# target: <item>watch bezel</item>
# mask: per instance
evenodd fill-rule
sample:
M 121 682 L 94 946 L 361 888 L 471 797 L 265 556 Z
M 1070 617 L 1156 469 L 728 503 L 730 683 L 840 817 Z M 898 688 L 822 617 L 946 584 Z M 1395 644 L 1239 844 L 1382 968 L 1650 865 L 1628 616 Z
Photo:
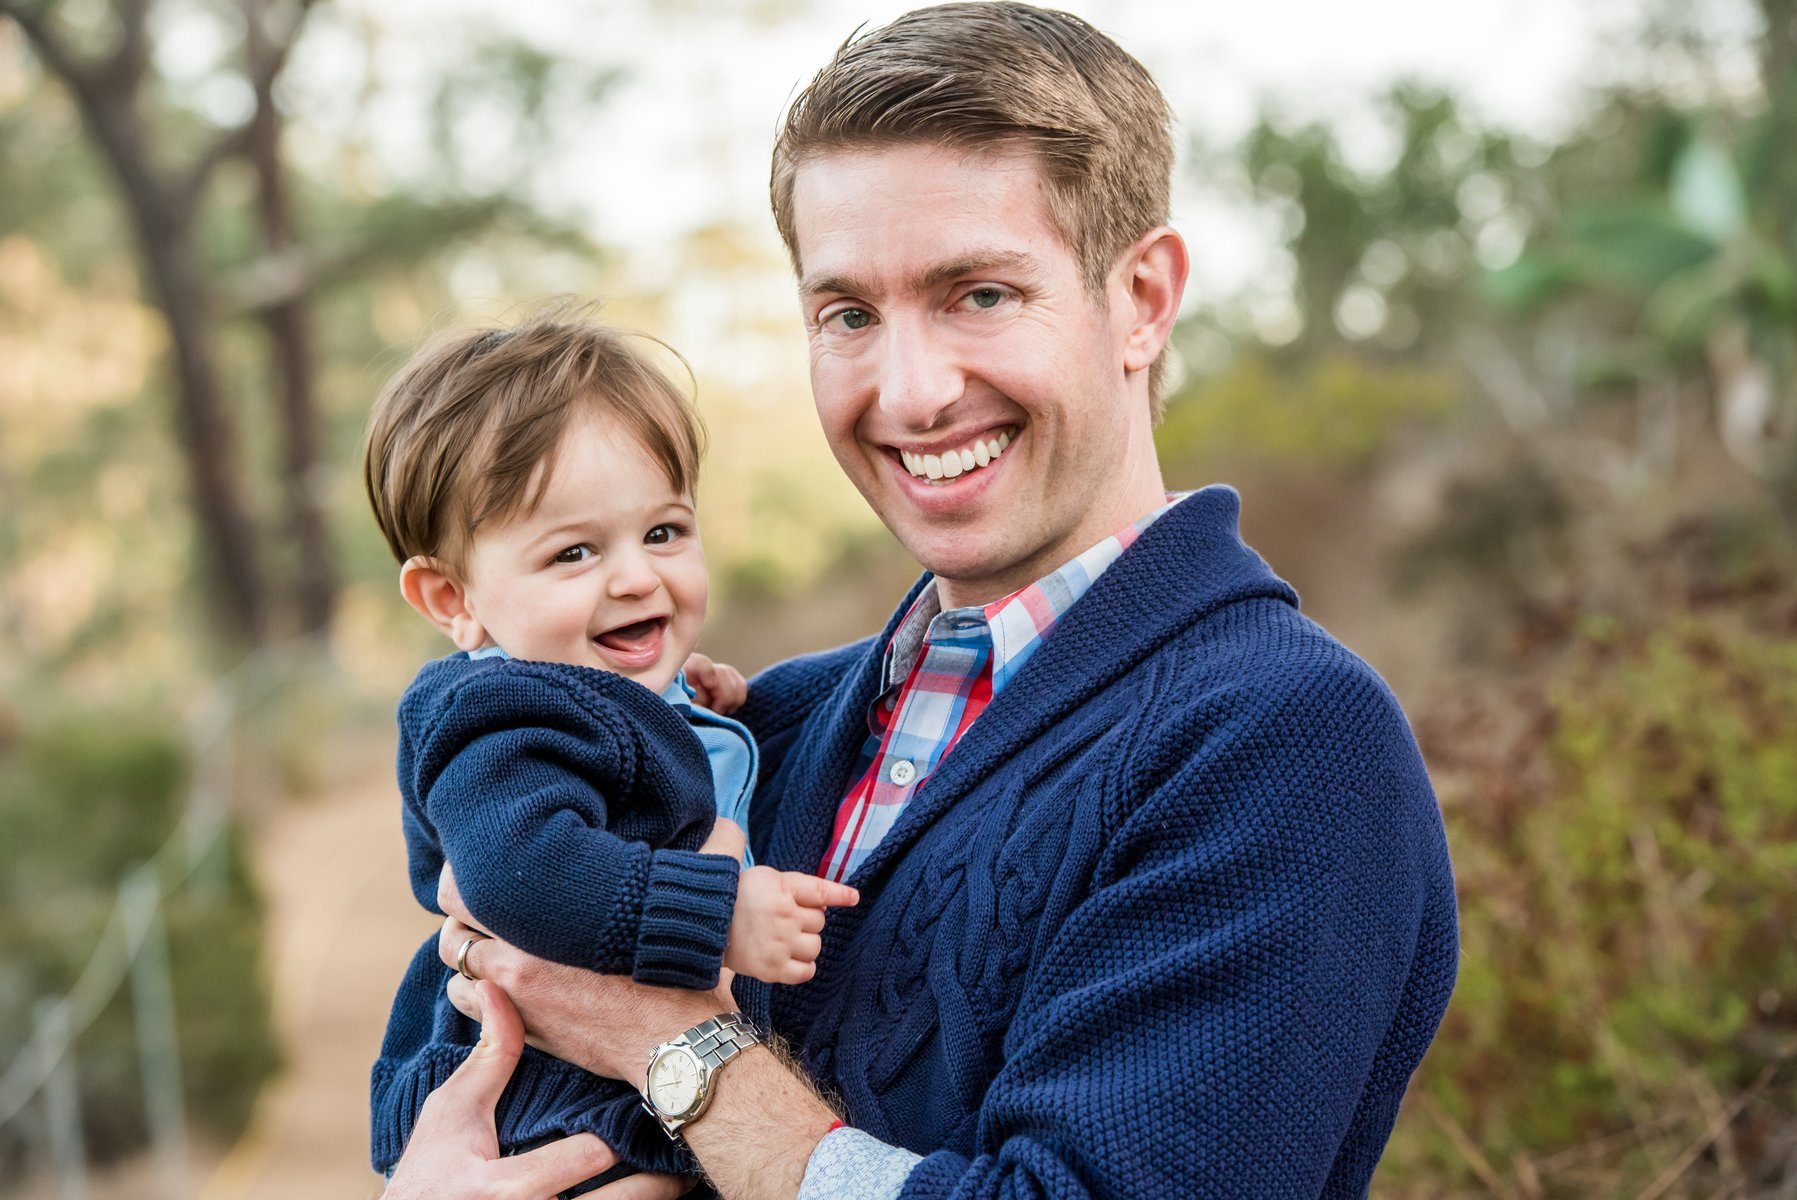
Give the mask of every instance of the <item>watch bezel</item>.
M 703 1112 L 710 1098 L 712 1068 L 685 1041 L 672 1041 L 658 1046 L 652 1054 L 645 1081 L 648 1098 L 656 1114 L 667 1128 L 671 1130 L 694 1119 Z M 684 1055 L 692 1064 L 698 1081 L 694 1100 L 682 1110 L 672 1111 L 664 1107 L 653 1080 L 656 1066 L 666 1056 L 677 1052 Z

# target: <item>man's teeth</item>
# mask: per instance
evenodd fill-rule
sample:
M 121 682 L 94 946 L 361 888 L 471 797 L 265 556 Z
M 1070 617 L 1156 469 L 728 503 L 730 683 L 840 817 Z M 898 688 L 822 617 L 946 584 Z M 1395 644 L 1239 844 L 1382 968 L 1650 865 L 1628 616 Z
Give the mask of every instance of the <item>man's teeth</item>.
M 901 449 L 900 454 L 905 467 L 913 476 L 932 480 L 951 479 L 985 466 L 999 458 L 1012 439 L 1011 431 L 1005 430 L 989 440 L 976 440 L 970 446 L 940 454 L 916 454 Z

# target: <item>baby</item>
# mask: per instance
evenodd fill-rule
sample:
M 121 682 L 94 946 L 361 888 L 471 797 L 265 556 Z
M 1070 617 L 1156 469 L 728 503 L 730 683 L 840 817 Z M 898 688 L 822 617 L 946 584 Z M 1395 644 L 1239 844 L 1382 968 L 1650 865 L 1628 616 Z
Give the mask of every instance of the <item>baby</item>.
M 813 876 L 750 865 L 702 849 L 720 817 L 743 824 L 755 778 L 756 748 L 743 726 L 695 703 L 681 670 L 698 641 L 709 589 L 692 500 L 701 450 L 698 421 L 683 395 L 618 331 L 552 315 L 438 345 L 408 362 L 376 402 L 364 463 L 374 515 L 398 560 L 403 596 L 460 651 L 424 666 L 400 703 L 398 769 L 413 894 L 432 912 L 445 862 L 473 918 L 500 938 L 543 958 L 664 987 L 714 988 L 722 966 L 772 982 L 799 983 L 813 975 L 826 906 L 855 903 L 854 890 Z M 378 1171 L 397 1161 L 425 1098 L 466 1056 L 479 1030 L 448 1003 L 434 936 L 417 952 L 397 995 L 372 1081 L 372 1157 Z M 676 1172 L 683 1164 L 634 1091 L 529 1049 L 496 1114 L 501 1149 L 509 1153 L 584 1130 L 598 1134 L 633 1168 Z M 717 692 L 740 699 L 741 677 L 726 671 Z

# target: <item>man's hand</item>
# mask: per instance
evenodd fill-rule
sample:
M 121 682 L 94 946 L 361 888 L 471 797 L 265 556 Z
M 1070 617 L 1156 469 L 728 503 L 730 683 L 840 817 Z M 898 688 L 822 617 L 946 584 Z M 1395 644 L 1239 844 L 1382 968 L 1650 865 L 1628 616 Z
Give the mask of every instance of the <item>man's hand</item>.
M 737 669 L 726 664 L 715 662 L 705 655 L 694 653 L 687 661 L 684 668 L 688 684 L 695 690 L 695 703 L 720 714 L 729 714 L 742 706 L 747 697 L 747 681 Z
M 407 1147 L 383 1196 L 383 1200 L 488 1200 L 500 1197 L 554 1195 L 610 1168 L 618 1161 L 612 1150 L 592 1134 L 579 1134 L 512 1157 L 500 1157 L 493 1110 L 519 1059 L 524 1042 L 523 1027 L 515 1010 L 497 986 L 483 981 L 475 986 L 485 1017 L 479 1042 L 461 1066 L 426 1099 Z M 603 1187 L 592 1196 L 612 1200 L 672 1200 L 688 1191 L 692 1181 L 670 1176 L 639 1174 Z
M 851 887 L 800 872 L 784 872 L 757 865 L 742 872 L 724 959 L 727 969 L 772 983 L 799 984 L 815 975 L 826 908 L 858 904 L 858 893 Z

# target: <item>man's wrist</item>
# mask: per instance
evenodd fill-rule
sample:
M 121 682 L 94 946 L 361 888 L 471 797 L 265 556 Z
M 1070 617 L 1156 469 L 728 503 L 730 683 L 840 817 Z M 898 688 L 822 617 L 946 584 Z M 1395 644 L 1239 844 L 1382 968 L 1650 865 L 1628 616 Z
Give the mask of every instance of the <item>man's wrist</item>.
M 679 1038 L 685 1031 L 710 1018 L 736 1010 L 736 1004 L 726 988 L 708 992 L 642 986 L 637 989 L 639 998 L 635 1014 L 637 1018 L 630 1026 L 635 1032 L 629 1039 L 623 1061 L 581 1064 L 594 1073 L 621 1080 L 642 1094 L 646 1083 L 649 1058 L 656 1047 Z
M 677 1137 L 680 1132 L 704 1116 L 715 1099 L 725 1070 L 745 1051 L 764 1044 L 760 1034 L 739 1012 L 729 1012 L 705 1019 L 673 1039 L 658 1046 L 649 1059 L 647 1081 L 643 1090 L 644 1104 L 671 1137 Z
M 771 1045 L 760 1045 L 741 1052 L 705 1118 L 682 1133 L 686 1142 L 721 1195 L 751 1197 L 795 1197 L 811 1156 L 839 1116 L 818 1095 L 808 1080 Z

